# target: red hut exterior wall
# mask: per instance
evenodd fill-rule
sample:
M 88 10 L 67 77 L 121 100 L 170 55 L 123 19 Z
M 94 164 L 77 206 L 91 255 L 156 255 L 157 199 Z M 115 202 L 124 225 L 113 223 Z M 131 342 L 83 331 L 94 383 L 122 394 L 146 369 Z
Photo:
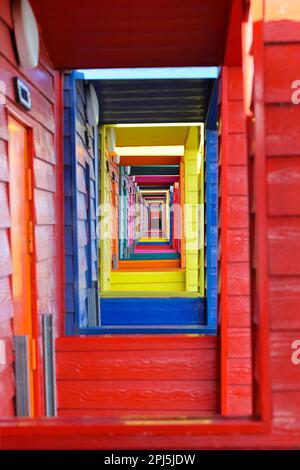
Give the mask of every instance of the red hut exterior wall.
M 293 352 L 292 343 L 300 338 L 300 192 L 300 105 L 292 103 L 292 95 L 295 90 L 292 86 L 293 82 L 300 78 L 297 74 L 300 50 L 300 2 L 292 0 L 278 1 L 266 0 L 263 34 L 264 38 L 262 63 L 264 80 L 265 146 L 266 157 L 265 180 L 267 198 L 266 205 L 267 267 L 268 278 L 267 293 L 267 302 L 269 314 L 269 349 L 271 357 L 272 429 L 273 434 L 284 433 L 288 436 L 297 436 L 300 443 L 300 366 L 292 363 L 291 356 Z
M 92 448 L 116 449 L 137 448 L 211 449 L 228 448 L 300 448 L 300 366 L 292 363 L 292 343 L 300 338 L 300 291 L 300 215 L 299 211 L 300 181 L 300 105 L 291 104 L 292 84 L 298 77 L 294 75 L 300 51 L 300 5 L 298 0 L 250 0 L 253 11 L 253 55 L 255 71 L 253 86 L 249 75 L 244 73 L 244 87 L 253 99 L 246 126 L 243 122 L 241 84 L 241 71 L 239 67 L 223 68 L 221 113 L 222 117 L 221 160 L 223 176 L 222 197 L 225 201 L 222 206 L 221 259 L 222 278 L 221 291 L 222 321 L 221 325 L 222 409 L 223 419 L 205 421 L 194 419 L 186 419 L 179 421 L 124 420 L 118 416 L 102 422 L 92 419 L 87 423 L 78 418 L 60 419 L 48 426 L 49 421 L 33 421 L 25 426 L 10 424 L 2 425 L 0 437 L 4 448 Z M 7 234 L 9 222 L 6 198 L 7 186 L 6 164 L 7 158 L 7 136 L 5 125 L 1 130 L 3 163 L 0 169 L 4 194 L 1 205 L 4 238 Z M 7 301 L 1 322 L 2 334 L 10 345 L 12 310 L 8 284 L 10 272 L 7 261 L 1 279 Z M 34 117 L 30 120 L 37 129 L 39 125 L 53 136 L 53 114 L 47 125 Z M 9 31 L 11 24 L 6 1 L 1 11 L 5 28 Z M 11 364 L 4 368 L 7 390 L 11 390 Z M 57 219 L 42 216 L 41 225 L 55 226 Z M 235 250 L 234 237 L 241 237 L 243 250 Z M 46 265 L 55 273 L 54 256 L 49 256 Z M 249 186 L 245 177 L 247 154 L 249 164 Z M 242 386 L 246 391 L 245 395 L 233 393 Z M 245 416 L 251 412 L 252 392 L 254 419 Z M 11 403 L 9 398 L 5 406 L 12 413 Z M 232 415 L 242 415 L 242 419 L 234 420 Z M 11 47 L 7 39 L 5 55 Z M 248 229 L 251 235 L 251 247 L 248 240 Z M 50 159 L 50 165 L 55 169 L 55 162 Z M 250 337 L 254 347 L 250 351 Z M 8 95 L 9 106 L 14 106 Z M 48 74 L 54 76 L 47 65 Z M 248 53 L 244 47 L 244 59 Z M 39 94 L 44 95 L 36 84 Z M 243 372 L 245 380 L 240 383 Z
M 61 171 L 60 134 L 61 112 L 58 105 L 61 100 L 59 74 L 53 70 L 45 49 L 41 44 L 40 63 L 36 69 L 21 69 L 18 64 L 12 41 L 13 26 L 9 0 L 2 0 L 0 7 L 0 75 L 1 91 L 0 116 L 0 340 L 5 342 L 5 363 L 0 365 L 0 416 L 14 416 L 13 398 L 15 393 L 13 367 L 13 336 L 12 323 L 14 315 L 11 287 L 11 256 L 9 236 L 10 218 L 9 213 L 8 132 L 7 121 L 9 112 L 31 130 L 33 141 L 33 167 L 32 182 L 33 186 L 35 255 L 35 281 L 36 300 L 33 314 L 36 318 L 38 344 L 37 359 L 39 390 L 36 414 L 43 416 L 44 412 L 43 372 L 42 361 L 43 356 L 41 331 L 42 315 L 46 313 L 54 315 L 56 332 L 61 332 L 59 320 L 63 310 L 62 288 L 63 284 L 63 268 L 60 254 L 62 247 L 62 211 L 61 198 L 62 184 Z M 32 110 L 26 113 L 16 105 L 13 84 L 14 76 L 18 76 L 30 87 L 32 102 Z

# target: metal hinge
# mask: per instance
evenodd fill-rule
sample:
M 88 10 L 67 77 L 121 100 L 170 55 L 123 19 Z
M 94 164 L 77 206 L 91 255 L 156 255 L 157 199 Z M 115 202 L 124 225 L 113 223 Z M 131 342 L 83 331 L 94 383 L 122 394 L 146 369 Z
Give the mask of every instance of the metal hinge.
M 29 167 L 27 170 L 27 188 L 28 200 L 32 200 L 33 196 L 32 191 L 32 171 Z
M 28 223 L 28 247 L 29 253 L 33 253 L 34 249 L 34 241 L 33 226 L 33 222 L 30 220 Z

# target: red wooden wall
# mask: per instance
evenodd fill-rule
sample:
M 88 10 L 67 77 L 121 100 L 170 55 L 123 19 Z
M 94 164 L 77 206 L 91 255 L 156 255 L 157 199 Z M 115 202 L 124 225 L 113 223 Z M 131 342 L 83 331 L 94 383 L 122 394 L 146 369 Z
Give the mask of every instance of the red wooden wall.
M 221 408 L 223 416 L 246 416 L 252 414 L 252 353 L 251 349 L 250 306 L 249 209 L 248 169 L 246 147 L 246 122 L 243 112 L 243 90 L 242 71 L 241 67 L 223 67 L 220 83 L 220 169 L 220 229 L 220 305 L 221 337 L 221 373 L 222 387 Z
M 73 416 L 132 417 L 163 418 L 216 416 L 219 412 L 220 404 L 219 369 L 219 340 L 215 337 L 199 337 L 176 335 L 112 335 L 114 336 L 58 338 L 56 343 L 57 357 L 58 416 Z
M 291 100 L 293 91 L 292 82 L 299 80 L 300 32 L 300 0 L 265 0 L 264 52 L 265 108 L 265 130 L 267 209 L 268 275 L 268 298 L 270 333 L 271 375 L 272 407 L 273 415 L 272 429 L 274 433 L 283 432 L 290 435 L 298 435 L 300 440 L 300 365 L 294 365 L 291 360 L 291 342 L 300 339 L 300 140 L 300 105 L 293 104 Z
M 61 234 L 58 224 L 61 216 L 61 191 L 59 142 L 55 140 L 55 129 L 58 140 L 60 118 L 55 119 L 55 85 L 59 77 L 54 71 L 43 46 L 41 47 L 40 62 L 37 68 L 24 70 L 19 68 L 12 41 L 12 21 L 9 0 L 1 0 L 0 9 L 0 84 L 2 93 L 0 99 L 0 341 L 4 341 L 6 346 L 6 364 L 0 364 L 0 416 L 14 416 L 13 400 L 14 392 L 12 338 L 13 305 L 11 294 L 11 267 L 9 233 L 10 220 L 9 216 L 8 183 L 8 143 L 7 112 L 12 112 L 32 129 L 34 145 L 33 177 L 35 220 L 35 263 L 37 296 L 35 313 L 38 317 L 38 339 L 40 400 L 38 412 L 43 413 L 43 384 L 42 363 L 41 318 L 44 313 L 54 314 L 55 320 L 55 329 L 58 330 L 58 315 L 62 313 L 62 298 L 61 294 L 63 266 L 60 264 Z M 12 78 L 19 75 L 30 88 L 32 100 L 32 111 L 24 112 L 16 106 Z

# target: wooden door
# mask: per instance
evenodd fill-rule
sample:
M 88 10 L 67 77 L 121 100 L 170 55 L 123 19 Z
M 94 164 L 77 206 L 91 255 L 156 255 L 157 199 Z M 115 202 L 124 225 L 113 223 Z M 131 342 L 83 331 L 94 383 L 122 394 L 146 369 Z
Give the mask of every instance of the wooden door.
M 27 129 L 12 117 L 9 117 L 9 166 L 10 190 L 9 194 L 11 219 L 11 228 L 10 232 L 11 242 L 12 270 L 12 289 L 14 305 L 13 330 L 15 336 L 27 336 L 28 340 L 28 370 L 30 410 L 30 416 L 34 416 L 34 406 L 35 402 L 34 397 L 34 372 L 36 368 L 35 359 L 35 342 L 33 337 L 32 294 L 32 259 L 34 246 L 33 245 L 33 224 L 31 210 L 31 204 L 32 194 L 28 152 L 28 140 Z

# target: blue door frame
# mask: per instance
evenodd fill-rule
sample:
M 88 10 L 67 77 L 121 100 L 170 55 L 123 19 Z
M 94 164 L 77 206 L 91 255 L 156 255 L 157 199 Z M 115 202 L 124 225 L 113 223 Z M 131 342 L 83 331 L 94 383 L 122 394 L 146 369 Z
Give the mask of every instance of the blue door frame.
M 100 307 L 102 311 L 103 323 L 95 327 L 87 326 L 81 318 L 77 303 L 79 296 L 79 278 L 78 247 L 78 233 L 74 228 L 79 223 L 75 212 L 71 211 L 66 200 L 66 220 L 73 225 L 72 256 L 73 254 L 72 267 L 74 274 L 74 307 L 71 313 L 66 315 L 66 334 L 77 334 L 92 335 L 122 333 L 162 333 L 194 333 L 215 335 L 217 331 L 218 240 L 218 134 L 216 129 L 217 109 L 217 82 L 212 95 L 206 126 L 206 143 L 205 164 L 206 184 L 205 188 L 206 200 L 205 212 L 206 250 L 206 298 L 173 297 L 143 298 L 100 298 Z M 75 107 L 76 89 L 75 80 L 82 77 L 75 73 L 70 75 L 70 91 L 69 115 L 64 118 L 69 121 L 69 134 L 65 136 L 65 163 L 72 164 L 69 152 L 75 152 L 75 139 L 68 139 L 76 129 L 76 109 L 72 111 L 72 106 Z M 168 309 L 176 319 L 177 324 L 160 325 L 159 319 L 160 313 Z M 135 313 L 130 317 L 127 325 L 121 324 L 125 307 Z M 147 317 L 153 316 L 153 308 L 156 312 L 153 318 L 152 324 L 145 325 L 141 324 L 141 312 Z M 74 195 L 77 190 L 76 174 L 73 167 L 72 174 L 76 185 L 72 184 L 71 189 Z M 71 304 L 69 293 L 69 286 L 66 284 L 66 304 Z M 66 252 L 70 252 L 66 236 Z M 73 206 L 76 210 L 76 197 Z M 109 311 L 111 315 L 107 322 Z M 92 251 L 87 249 L 88 253 Z

